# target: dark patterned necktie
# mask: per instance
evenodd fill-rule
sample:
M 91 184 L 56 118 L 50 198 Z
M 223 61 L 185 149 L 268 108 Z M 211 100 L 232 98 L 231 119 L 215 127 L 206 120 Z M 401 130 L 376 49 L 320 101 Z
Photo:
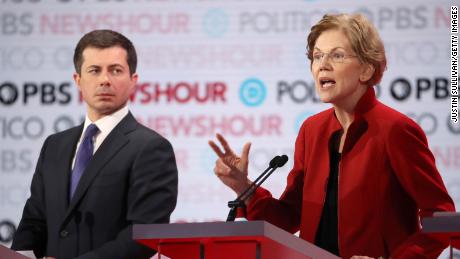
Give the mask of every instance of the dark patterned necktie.
M 89 163 L 93 155 L 93 137 L 97 134 L 99 130 L 95 124 L 90 124 L 86 130 L 82 141 L 77 152 L 75 163 L 74 167 L 72 171 L 70 187 L 69 194 L 70 200 L 71 200 L 77 187 L 81 177 L 85 169 Z

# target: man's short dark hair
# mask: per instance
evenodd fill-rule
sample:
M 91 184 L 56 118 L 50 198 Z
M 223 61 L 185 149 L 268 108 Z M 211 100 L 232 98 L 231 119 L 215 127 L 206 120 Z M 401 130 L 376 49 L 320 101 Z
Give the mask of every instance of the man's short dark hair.
M 86 48 L 91 47 L 102 49 L 118 46 L 126 50 L 127 54 L 127 61 L 130 71 L 130 75 L 132 75 L 136 72 L 137 62 L 137 55 L 134 47 L 131 41 L 123 35 L 117 32 L 110 30 L 94 30 L 84 35 L 80 40 L 76 46 L 73 59 L 76 72 L 81 75 L 81 67 L 83 63 L 83 52 Z

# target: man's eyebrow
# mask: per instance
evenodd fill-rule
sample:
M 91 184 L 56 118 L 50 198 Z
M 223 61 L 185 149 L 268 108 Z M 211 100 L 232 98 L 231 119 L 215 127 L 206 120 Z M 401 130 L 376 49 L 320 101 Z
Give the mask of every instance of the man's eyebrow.
M 110 68 L 117 67 L 125 68 L 122 64 L 116 63 L 112 64 L 111 63 L 108 67 Z M 99 65 L 88 65 L 90 66 L 86 67 L 86 69 L 96 68 L 100 69 L 102 67 Z
M 86 67 L 86 69 L 95 68 L 100 68 L 100 66 L 96 65 L 88 65 L 90 66 Z
M 115 64 L 110 64 L 109 67 L 116 67 L 117 66 L 125 68 L 124 67 L 123 65 L 118 63 L 113 63 Z

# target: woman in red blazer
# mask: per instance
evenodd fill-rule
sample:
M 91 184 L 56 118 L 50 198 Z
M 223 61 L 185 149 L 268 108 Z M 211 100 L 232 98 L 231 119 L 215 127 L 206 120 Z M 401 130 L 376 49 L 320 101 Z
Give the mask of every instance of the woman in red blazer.
M 436 258 L 447 245 L 420 232 L 420 217 L 430 215 L 436 211 L 455 211 L 454 204 L 447 192 L 436 166 L 434 158 L 428 147 L 426 136 L 420 127 L 408 117 L 381 103 L 376 99 L 373 86 L 380 82 L 386 66 L 384 46 L 374 26 L 362 15 L 339 14 L 335 15 L 326 15 L 312 28 L 308 38 L 308 56 L 318 95 L 323 102 L 331 103 L 333 107 L 309 118 L 303 123 L 295 144 L 294 166 L 288 176 L 287 187 L 279 199 L 273 198 L 269 191 L 260 187 L 246 203 L 248 220 L 263 219 L 293 233 L 300 230 L 300 237 L 344 258 Z M 214 170 L 222 182 L 240 194 L 251 184 L 247 173 L 250 142 L 244 146 L 241 156 L 236 155 L 222 136 L 218 135 L 218 139 L 223 147 L 223 151 L 211 140 L 210 145 L 219 157 Z

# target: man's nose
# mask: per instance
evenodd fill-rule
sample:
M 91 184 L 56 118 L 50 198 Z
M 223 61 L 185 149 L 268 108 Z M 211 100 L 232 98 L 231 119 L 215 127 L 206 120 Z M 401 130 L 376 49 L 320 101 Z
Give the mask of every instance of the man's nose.
M 103 72 L 102 74 L 101 72 L 100 79 L 100 85 L 102 86 L 106 86 L 110 85 L 110 83 L 109 76 L 107 72 Z

